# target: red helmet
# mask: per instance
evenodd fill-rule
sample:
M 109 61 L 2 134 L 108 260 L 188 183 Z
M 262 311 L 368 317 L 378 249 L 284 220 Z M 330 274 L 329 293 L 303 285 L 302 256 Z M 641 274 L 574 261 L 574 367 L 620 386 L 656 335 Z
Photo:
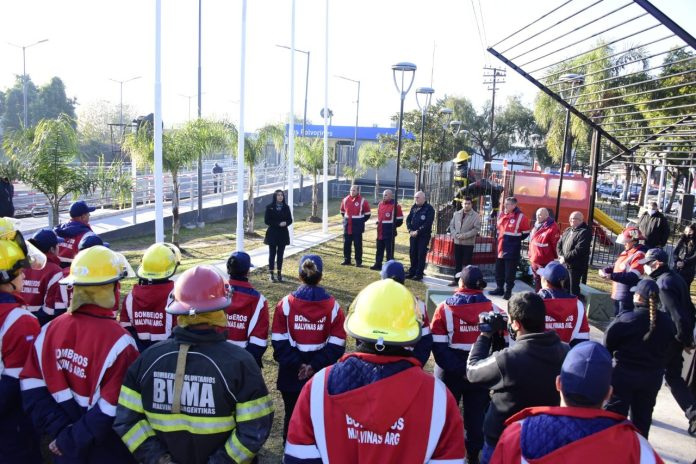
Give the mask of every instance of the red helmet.
M 176 315 L 194 315 L 198 313 L 210 312 L 225 309 L 231 302 L 231 289 L 222 276 L 210 266 L 200 265 L 187 270 L 175 281 L 174 288 L 166 309 L 168 313 Z
M 616 239 L 616 243 L 620 244 L 624 244 L 628 241 L 635 241 L 646 240 L 637 226 L 627 226 L 623 231 Z

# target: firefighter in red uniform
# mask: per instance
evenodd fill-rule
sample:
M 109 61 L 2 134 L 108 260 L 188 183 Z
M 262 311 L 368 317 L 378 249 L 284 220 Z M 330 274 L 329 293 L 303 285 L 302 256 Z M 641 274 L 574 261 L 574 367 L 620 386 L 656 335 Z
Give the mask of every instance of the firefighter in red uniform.
M 22 409 L 19 376 L 26 359 L 40 330 L 38 321 L 24 306 L 22 299 L 18 295 L 18 291 L 22 286 L 23 272 L 30 267 L 31 261 L 28 249 L 20 233 L 11 228 L 3 231 L 0 241 L 0 418 L 0 461 L 7 463 L 38 464 L 42 462 L 39 446 L 39 438 L 27 416 Z
M 68 223 L 58 225 L 54 229 L 54 233 L 65 240 L 58 245 L 58 255 L 63 268 L 69 267 L 79 250 L 78 246 L 81 240 L 86 236 L 95 235 L 89 224 L 90 214 L 97 208 L 88 206 L 85 201 L 80 200 L 71 204 L 69 211 L 71 219 Z
M 616 244 L 624 244 L 624 250 L 617 259 L 613 268 L 611 266 L 598 270 L 600 277 L 612 281 L 612 286 L 611 297 L 614 301 L 615 316 L 624 311 L 629 311 L 633 309 L 633 293 L 629 290 L 637 284 L 643 273 L 643 265 L 639 262 L 646 256 L 639 242 L 645 239 L 637 226 L 629 226 L 616 238 Z
M 463 400 L 464 420 L 467 432 L 467 452 L 469 464 L 478 463 L 478 457 L 484 443 L 483 428 L 484 415 L 490 401 L 488 389 L 484 385 L 470 383 L 466 378 L 466 367 L 469 353 L 480 333 L 479 326 L 479 314 L 488 312 L 503 313 L 501 309 L 495 306 L 483 293 L 486 283 L 478 266 L 469 265 L 457 274 L 459 279 L 459 287 L 452 296 L 448 298 L 436 308 L 431 325 L 431 331 L 433 335 L 433 354 L 437 365 L 442 371 L 442 379 L 458 404 Z
M 397 204 L 395 209 L 392 191 L 388 189 L 383 192 L 383 199 L 378 205 L 376 253 L 375 258 L 375 264 L 369 268 L 375 270 L 381 270 L 385 252 L 386 249 L 386 261 L 394 260 L 393 246 L 393 242 L 392 238 L 397 234 L 396 229 L 402 226 L 404 218 L 401 205 Z
M 413 356 L 420 361 L 421 365 L 424 367 L 430 357 L 433 340 L 430 328 L 430 323 L 425 303 L 416 297 L 416 304 L 417 310 L 420 314 L 422 319 L 421 336 L 420 340 L 412 347 L 404 348 L 412 352 Z M 393 260 L 386 262 L 382 269 L 381 274 L 381 279 L 391 279 L 403 285 L 405 281 L 405 271 L 403 266 L 400 262 Z
M 38 318 L 40 325 L 44 325 L 56 316 L 64 312 L 65 308 L 60 297 L 60 287 L 58 283 L 64 276 L 56 253 L 57 245 L 64 240 L 58 237 L 49 229 L 43 229 L 38 232 L 28 241 L 38 249 L 46 256 L 47 262 L 43 269 L 25 269 L 24 274 L 24 282 L 20 295 L 27 305 L 27 309 Z
M 138 282 L 124 299 L 119 318 L 120 325 L 130 332 L 136 341 L 139 351 L 143 351 L 153 344 L 169 338 L 173 328 L 176 324 L 176 319 L 165 311 L 174 283 L 170 278 L 174 275 L 181 260 L 180 250 L 174 245 L 169 243 L 158 243 L 150 246 L 143 255 L 142 263 L 137 271 Z
M 166 311 L 178 317 L 171 339 L 156 344 L 147 349 L 129 369 L 120 392 L 114 429 L 139 462 L 146 464 L 178 464 L 250 463 L 269 437 L 273 420 L 273 405 L 260 370 L 248 351 L 226 342 L 227 321 L 224 309 L 229 305 L 231 292 L 223 277 L 211 266 L 196 266 L 182 273 L 177 279 Z
M 497 257 L 495 265 L 495 272 L 496 288 L 488 294 L 502 297 L 507 300 L 511 297 L 511 293 L 514 286 L 515 276 L 521 254 L 521 242 L 529 235 L 530 227 L 528 219 L 517 206 L 517 200 L 513 197 L 509 197 L 505 200 L 504 211 L 500 213 L 497 222 Z
M 546 312 L 546 330 L 554 330 L 558 334 L 562 341 L 573 346 L 583 341 L 589 340 L 589 327 L 583 303 L 575 296 L 566 291 L 563 287 L 569 278 L 568 270 L 557 261 L 553 261 L 536 271 L 540 278 L 542 288 L 538 293 L 544 300 Z
M 370 284 L 358 294 L 346 323 L 346 331 L 360 343 L 356 351 L 342 357 L 339 362 L 316 373 L 303 389 L 292 417 L 285 450 L 284 463 L 289 464 L 326 462 L 339 463 L 463 463 L 466 455 L 462 417 L 454 398 L 442 382 L 422 370 L 419 364 L 404 347 L 414 345 L 421 335 L 421 322 L 414 297 L 408 289 L 399 283 L 387 279 Z
M 323 271 L 323 262 L 318 255 L 305 255 L 300 259 L 299 276 L 302 285 L 295 291 L 283 298 L 276 306 L 273 319 L 272 332 L 273 357 L 278 363 L 278 372 L 277 387 L 282 396 L 285 410 L 283 437 L 286 438 L 288 424 L 302 387 L 319 370 L 336 362 L 345 352 L 344 314 L 338 302 L 323 287 L 319 286 Z
M 506 421 L 507 426 L 500 439 L 491 460 L 492 464 L 520 463 L 547 464 L 555 463 L 576 464 L 591 462 L 595 464 L 641 464 L 645 463 L 662 464 L 662 460 L 648 442 L 624 416 L 601 409 L 611 395 L 612 357 L 603 346 L 596 342 L 586 341 L 575 346 L 568 354 L 563 363 L 560 374 L 556 379 L 556 387 L 561 397 L 561 407 L 534 407 L 523 410 Z
M 74 287 L 72 300 L 68 311 L 44 326 L 34 345 L 21 374 L 21 384 L 24 407 L 38 431 L 50 437 L 52 441 L 49 446 L 55 463 L 134 463 L 128 450 L 112 428 L 119 394 L 126 371 L 138 356 L 135 340 L 116 322 L 113 308 L 115 304 L 114 286 L 126 274 L 125 257 L 101 246 L 96 246 L 78 253 L 73 262 L 67 282 Z
M 266 350 L 269 331 L 269 316 L 267 300 L 262 294 L 255 289 L 249 281 L 249 269 L 253 266 L 249 255 L 241 250 L 231 254 L 227 262 L 227 272 L 229 276 L 229 283 L 234 293 L 231 303 L 225 310 L 227 318 L 228 341 L 247 350 L 254 358 L 259 367 L 263 368 L 262 357 Z
M 529 237 L 529 246 L 528 255 L 533 274 L 535 289 L 538 292 L 541 288 L 541 280 L 537 273 L 538 269 L 545 266 L 549 263 L 557 258 L 556 246 L 560 238 L 560 230 L 558 225 L 549 214 L 548 209 L 544 208 L 539 208 L 536 213 L 536 222 L 533 227 Z
M 365 229 L 365 224 L 369 220 L 371 213 L 369 202 L 359 195 L 358 186 L 352 185 L 350 189 L 350 194 L 343 199 L 341 203 L 340 212 L 343 218 L 344 248 L 344 260 L 341 265 L 351 265 L 351 244 L 354 244 L 355 252 L 355 263 L 357 267 L 362 267 L 362 235 Z

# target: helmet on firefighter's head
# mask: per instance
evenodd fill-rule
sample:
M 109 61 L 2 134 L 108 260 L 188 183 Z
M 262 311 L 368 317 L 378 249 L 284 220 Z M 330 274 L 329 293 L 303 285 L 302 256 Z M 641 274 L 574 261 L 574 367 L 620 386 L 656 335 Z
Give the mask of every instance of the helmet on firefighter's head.
M 29 268 L 30 265 L 25 253 L 17 243 L 13 240 L 0 240 L 0 284 L 6 284 L 13 281 L 19 274 L 23 268 Z
M 80 286 L 92 286 L 103 285 L 115 282 L 127 277 L 133 277 L 132 269 L 123 255 L 103 246 L 97 245 L 81 251 L 75 256 L 70 268 L 70 274 L 59 282 L 62 284 Z
M 13 240 L 16 232 L 19 228 L 18 221 L 12 218 L 0 217 L 0 239 Z
M 462 150 L 457 153 L 456 157 L 452 160 L 455 163 L 460 163 L 468 161 L 470 158 L 470 156 L 466 151 Z
M 406 346 L 414 345 L 421 338 L 422 317 L 418 311 L 415 296 L 404 286 L 391 279 L 387 279 L 372 283 L 363 289 L 358 295 L 351 306 L 350 311 L 345 323 L 345 328 L 348 334 L 361 341 L 376 344 L 378 350 L 385 345 Z
M 637 226 L 627 226 L 623 231 L 617 238 L 616 241 L 617 244 L 624 244 L 629 241 L 637 242 L 645 239 L 645 238 Z
M 175 245 L 168 243 L 157 243 L 150 246 L 146 251 L 143 256 L 142 262 L 137 271 L 137 276 L 142 279 L 150 280 L 167 279 L 175 274 L 177 268 L 181 261 L 181 255 L 179 250 Z
M 231 289 L 220 273 L 210 266 L 202 265 L 187 269 L 176 281 L 168 303 L 166 309 L 168 313 L 176 315 L 186 315 L 193 316 L 197 314 L 222 310 L 231 304 Z

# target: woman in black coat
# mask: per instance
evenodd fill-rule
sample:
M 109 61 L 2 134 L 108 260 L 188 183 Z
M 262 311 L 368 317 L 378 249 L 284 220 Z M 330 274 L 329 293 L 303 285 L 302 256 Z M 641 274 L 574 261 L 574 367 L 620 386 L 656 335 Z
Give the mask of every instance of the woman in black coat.
M 696 223 L 692 223 L 686 226 L 673 252 L 673 260 L 675 264 L 675 269 L 684 279 L 687 283 L 687 286 L 690 287 L 696 273 Z
M 286 203 L 284 194 L 282 190 L 276 190 L 273 196 L 273 200 L 266 208 L 264 221 L 268 228 L 265 235 L 264 243 L 269 246 L 269 280 L 275 282 L 274 268 L 277 260 L 277 280 L 282 283 L 282 269 L 284 250 L 286 245 L 290 244 L 288 228 L 293 222 L 291 212 L 289 207 Z

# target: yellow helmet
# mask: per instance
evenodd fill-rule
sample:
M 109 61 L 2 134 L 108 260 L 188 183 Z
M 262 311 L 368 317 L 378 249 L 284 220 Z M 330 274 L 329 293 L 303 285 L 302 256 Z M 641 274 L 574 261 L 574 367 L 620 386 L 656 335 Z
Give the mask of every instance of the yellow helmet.
M 416 299 L 407 288 L 391 279 L 375 281 L 363 289 L 358 295 L 351 306 L 351 310 L 345 323 L 345 328 L 348 334 L 357 339 L 367 342 L 373 342 L 378 345 L 389 345 L 406 346 L 415 344 L 421 337 L 422 318 L 417 309 Z
M 60 281 L 61 284 L 65 284 L 79 286 L 85 286 L 102 285 L 115 282 L 129 276 L 132 271 L 124 256 L 109 249 L 103 246 L 98 245 L 81 251 L 76 255 L 71 265 L 69 276 Z
M 18 222 L 12 218 L 0 217 L 0 239 L 13 240 L 15 237 L 16 232 L 18 228 L 16 223 Z
M 467 161 L 470 159 L 470 155 L 465 151 L 463 150 L 458 152 L 456 156 L 452 161 L 455 163 L 459 163 Z
M 12 240 L 0 240 L 0 284 L 9 283 L 17 277 L 20 269 L 30 267 L 30 264 L 25 253 L 17 242 Z
M 167 279 L 173 275 L 181 261 L 181 255 L 179 250 L 175 245 L 168 243 L 157 243 L 150 246 L 146 251 L 143 256 L 142 262 L 138 269 L 137 274 L 138 278 L 150 280 Z

